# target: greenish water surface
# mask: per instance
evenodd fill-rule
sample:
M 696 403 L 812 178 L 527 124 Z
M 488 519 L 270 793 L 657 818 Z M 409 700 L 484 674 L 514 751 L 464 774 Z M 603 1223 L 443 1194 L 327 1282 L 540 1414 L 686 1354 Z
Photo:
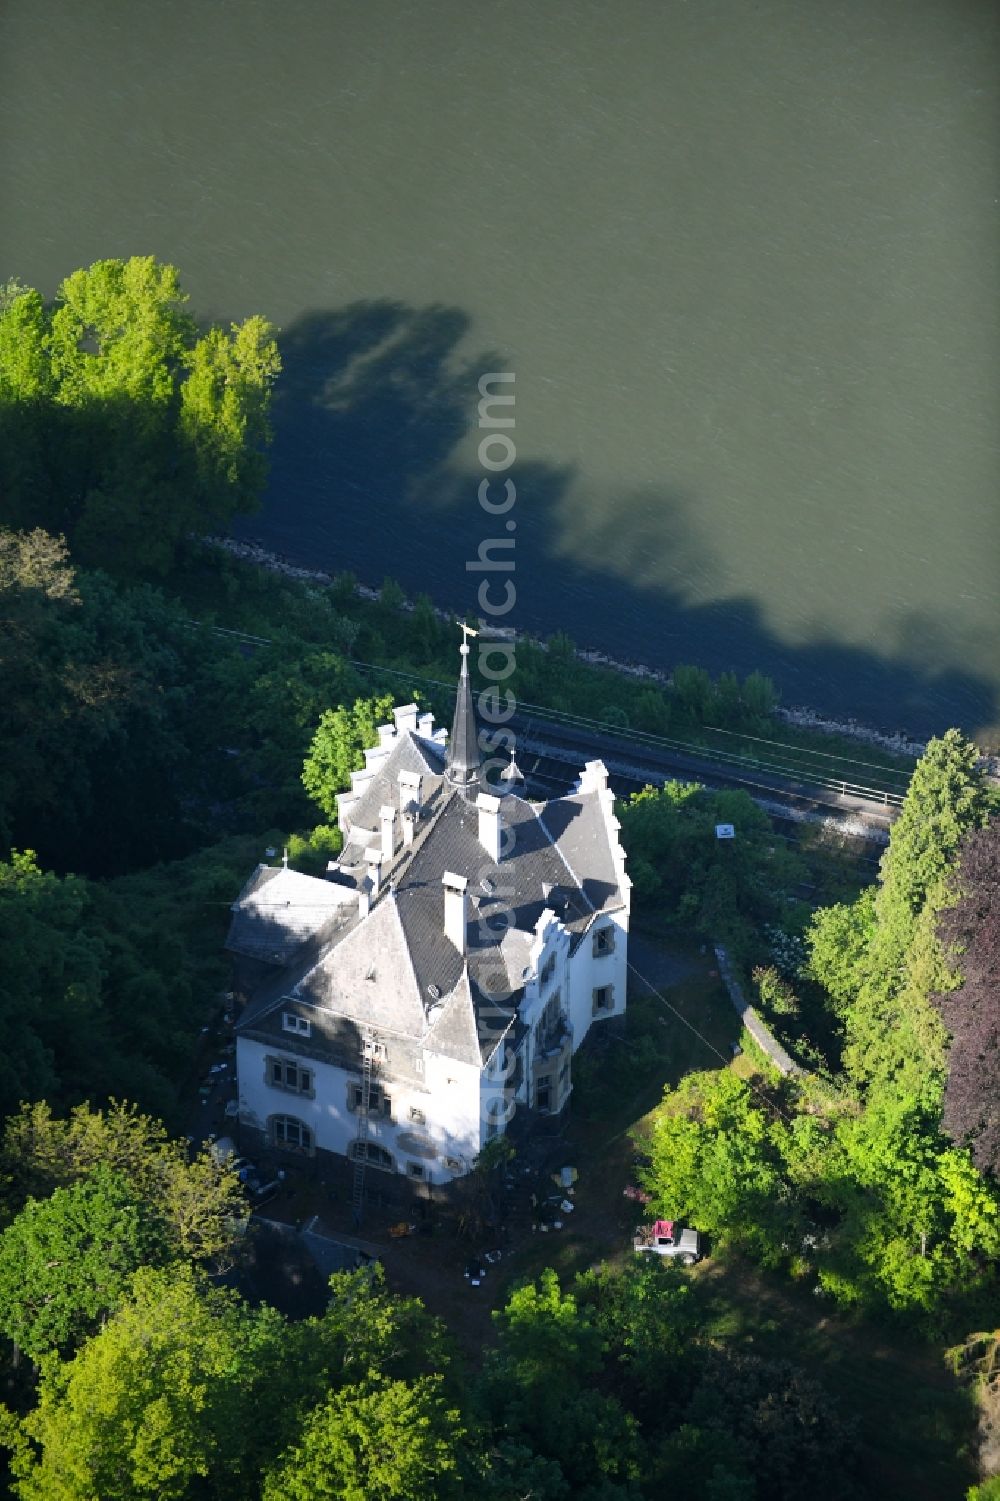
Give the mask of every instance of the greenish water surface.
M 196 314 L 230 318 L 261 310 L 282 326 L 285 362 L 270 496 L 245 532 L 298 559 L 380 580 L 386 572 L 456 608 L 475 604 L 465 563 L 491 529 L 477 503 L 476 379 L 486 369 L 516 372 L 517 606 L 507 623 L 556 630 L 635 659 L 770 671 L 788 699 L 919 732 L 958 722 L 988 738 L 1000 735 L 998 452 L 997 9 L 967 0 L 620 0 L 616 3 L 343 0 L 7 1 L 0 13 L 0 270 L 52 292 L 63 274 L 98 257 L 151 252 L 180 266 Z

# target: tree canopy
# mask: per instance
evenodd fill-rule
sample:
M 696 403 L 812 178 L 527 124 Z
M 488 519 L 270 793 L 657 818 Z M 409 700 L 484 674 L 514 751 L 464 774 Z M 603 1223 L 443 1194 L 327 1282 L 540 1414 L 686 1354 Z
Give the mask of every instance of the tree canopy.
M 377 726 L 387 721 L 391 723 L 395 695 L 384 694 L 358 699 L 349 707 L 343 705 L 323 711 L 303 766 L 302 779 L 305 789 L 327 817 L 335 817 L 337 813 L 337 794 L 350 789 L 350 772 L 364 768 L 364 750 L 378 743 Z
M 270 388 L 281 366 L 272 327 L 261 317 L 201 333 L 187 311 L 177 269 L 147 256 L 102 260 L 65 278 L 51 307 L 33 290 L 9 282 L 0 301 L 0 491 L 7 524 L 37 526 L 65 534 L 79 559 L 121 571 L 166 570 L 186 532 L 211 530 L 257 504 L 264 481 Z
M 957 1142 L 970 1147 L 978 1167 L 1000 1181 L 1000 1112 L 997 1108 L 997 1081 L 1000 1074 L 1000 818 L 994 818 L 985 828 L 971 830 L 963 840 L 955 880 L 957 900 L 940 915 L 941 938 L 962 980 L 959 986 L 934 998 L 950 1034 L 947 1081 L 944 1105 L 944 1127 Z
M 0 1237 L 0 1329 L 36 1362 L 52 1350 L 65 1350 L 97 1327 L 97 1323 L 118 1305 L 134 1272 L 144 1265 L 154 1265 L 164 1259 L 167 1240 L 152 1206 L 143 1204 L 125 1179 L 101 1164 L 72 1187 L 57 1189 L 45 1200 L 31 1199 Z
M 780 916 L 784 900 L 805 874 L 800 859 L 774 833 L 770 820 L 760 807 L 742 790 L 717 790 L 669 780 L 662 788 L 648 787 L 630 797 L 620 808 L 622 835 L 637 898 L 647 908 L 662 914 L 673 927 L 729 943 L 739 950 L 751 950 L 762 926 Z M 718 824 L 732 824 L 736 832 L 734 840 L 716 838 Z

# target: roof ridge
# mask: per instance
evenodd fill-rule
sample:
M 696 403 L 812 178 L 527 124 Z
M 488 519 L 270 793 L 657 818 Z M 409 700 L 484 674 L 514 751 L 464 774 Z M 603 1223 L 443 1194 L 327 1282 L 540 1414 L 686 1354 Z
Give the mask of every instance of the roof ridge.
M 246 880 L 238 895 L 230 906 L 230 911 L 235 911 L 257 888 L 258 879 L 264 870 L 269 870 L 277 873 L 277 869 L 264 862 L 259 862 Z

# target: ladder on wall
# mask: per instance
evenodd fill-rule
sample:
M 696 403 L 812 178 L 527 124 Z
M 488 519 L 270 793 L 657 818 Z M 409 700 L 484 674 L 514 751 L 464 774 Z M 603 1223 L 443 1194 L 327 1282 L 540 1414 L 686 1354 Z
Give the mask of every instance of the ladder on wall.
M 355 1227 L 360 1229 L 364 1207 L 371 1092 L 375 1062 L 375 1047 L 376 1037 L 374 1031 L 365 1031 L 362 1035 L 361 1095 L 358 1112 L 358 1132 L 356 1140 L 352 1201 L 352 1214 Z

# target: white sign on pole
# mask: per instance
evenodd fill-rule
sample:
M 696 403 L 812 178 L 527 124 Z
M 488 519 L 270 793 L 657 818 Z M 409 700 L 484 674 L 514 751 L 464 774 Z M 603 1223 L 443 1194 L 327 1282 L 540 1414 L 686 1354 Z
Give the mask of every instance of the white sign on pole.
M 735 836 L 735 827 L 731 824 L 717 824 L 715 828 L 716 839 L 722 840 L 733 839 Z

